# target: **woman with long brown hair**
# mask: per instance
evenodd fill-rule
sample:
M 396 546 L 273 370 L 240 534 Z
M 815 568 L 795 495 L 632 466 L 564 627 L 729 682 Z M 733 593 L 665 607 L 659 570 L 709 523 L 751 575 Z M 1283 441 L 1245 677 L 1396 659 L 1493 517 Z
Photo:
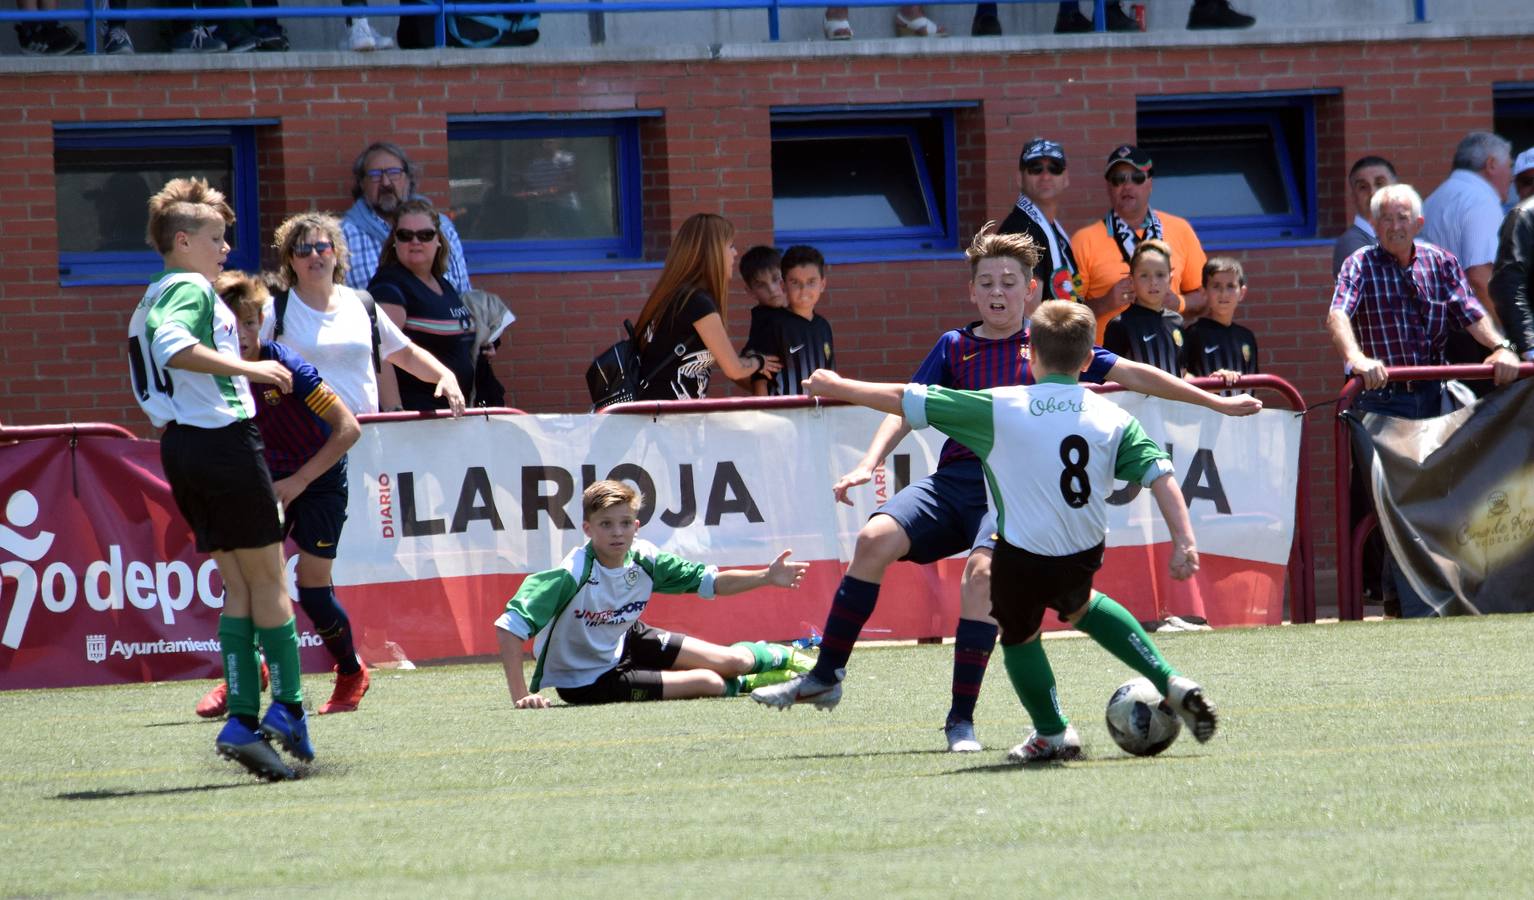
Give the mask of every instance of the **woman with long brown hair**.
M 647 376 L 637 400 L 697 399 L 706 396 L 710 369 L 716 364 L 730 380 L 746 379 L 758 373 L 772 375 L 782 367 L 777 357 L 752 354 L 743 359 L 733 349 L 726 330 L 728 284 L 736 257 L 733 226 L 719 215 L 700 213 L 689 217 L 680 227 L 668 251 L 661 275 L 640 313 L 636 328 L 641 354 L 640 370 Z

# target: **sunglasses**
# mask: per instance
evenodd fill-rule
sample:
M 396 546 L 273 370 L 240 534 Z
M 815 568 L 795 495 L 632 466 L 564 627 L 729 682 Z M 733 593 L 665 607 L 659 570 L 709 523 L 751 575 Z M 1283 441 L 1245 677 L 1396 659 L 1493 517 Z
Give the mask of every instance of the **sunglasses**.
M 414 242 L 427 243 L 435 239 L 438 233 L 434 228 L 427 228 L 414 231 L 403 228 L 398 228 L 393 232 L 397 243 L 410 243 Z
M 326 241 L 321 241 L 312 243 L 305 242 L 296 244 L 293 249 L 294 256 L 301 258 L 306 258 L 317 252 L 322 255 L 330 253 L 334 248 L 334 243 Z
M 1041 162 L 1036 161 L 1028 164 L 1025 170 L 1028 174 L 1036 176 L 1041 175 L 1047 170 L 1050 174 L 1058 176 L 1065 171 L 1065 166 L 1057 161 Z
M 1120 172 L 1112 174 L 1108 177 L 1108 181 L 1115 186 L 1121 186 L 1130 181 L 1137 185 L 1144 184 L 1150 176 L 1146 172 L 1137 170 L 1132 172 Z
M 367 178 L 372 181 L 376 182 L 381 180 L 385 177 L 392 179 L 396 179 L 403 175 L 405 170 L 399 166 L 379 169 L 370 169 L 365 172 Z

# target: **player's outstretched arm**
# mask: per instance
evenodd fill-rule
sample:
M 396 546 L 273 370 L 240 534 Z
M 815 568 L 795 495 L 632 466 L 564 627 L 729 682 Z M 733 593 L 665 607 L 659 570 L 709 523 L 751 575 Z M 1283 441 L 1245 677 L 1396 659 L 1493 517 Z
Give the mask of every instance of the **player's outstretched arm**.
M 789 561 L 792 551 L 784 549 L 766 569 L 732 569 L 719 571 L 715 577 L 714 586 L 715 594 L 721 596 L 739 593 L 765 586 L 772 586 L 797 589 L 808 567 L 808 563 Z
M 900 415 L 889 415 L 882 421 L 865 455 L 853 469 L 842 476 L 833 486 L 833 495 L 837 501 L 849 505 L 854 505 L 847 492 L 852 488 L 872 481 L 875 468 L 882 464 L 892 450 L 912 430 Z
M 1121 358 L 1107 373 L 1107 379 L 1139 393 L 1204 407 L 1226 415 L 1237 416 L 1251 415 L 1263 409 L 1261 401 L 1249 395 L 1225 397 L 1202 390 L 1158 368 Z
M 501 628 L 496 628 L 497 636 L 508 688 L 517 709 L 546 708 L 550 705 L 548 699 L 538 694 L 529 693 L 525 682 L 524 669 L 523 639 Z
M 1194 535 L 1184 498 L 1173 475 L 1169 473 L 1156 479 L 1150 486 L 1153 496 L 1170 532 L 1173 546 L 1169 566 L 1172 577 L 1178 580 L 1186 580 L 1196 573 L 1199 567 Z
M 801 383 L 809 395 L 848 402 L 898 416 L 902 415 L 902 401 L 906 384 L 866 382 L 845 378 L 828 369 L 819 369 Z
M 167 362 L 168 366 L 198 373 L 227 376 L 243 376 L 252 381 L 274 385 L 284 394 L 292 392 L 292 374 L 284 365 L 274 360 L 248 362 L 242 359 L 225 355 L 200 344 L 193 344 L 175 353 Z

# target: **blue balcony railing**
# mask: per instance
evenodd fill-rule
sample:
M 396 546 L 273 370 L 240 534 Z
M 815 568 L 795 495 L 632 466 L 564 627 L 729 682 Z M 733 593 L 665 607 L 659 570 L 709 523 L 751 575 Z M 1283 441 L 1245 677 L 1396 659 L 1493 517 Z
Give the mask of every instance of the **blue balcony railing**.
M 897 0 L 587 0 L 583 2 L 467 3 L 438 0 L 401 5 L 241 7 L 156 7 L 129 9 L 98 8 L 88 0 L 80 9 L 62 6 L 58 9 L 32 11 L 0 10 L 0 22 L 41 22 L 82 23 L 87 53 L 98 53 L 97 23 L 120 23 L 130 21 L 164 21 L 198 19 L 206 21 L 349 17 L 364 14 L 370 17 L 433 17 L 436 47 L 446 46 L 447 16 L 466 14 L 587 14 L 748 10 L 766 10 L 770 40 L 780 40 L 779 15 L 783 9 L 823 8 L 829 4 L 852 7 L 885 7 L 897 5 Z M 1107 0 L 1093 0 L 1093 19 L 1097 32 L 1105 31 Z M 1427 0 L 1413 0 L 1413 22 L 1427 22 Z M 976 0 L 923 0 L 924 5 L 972 5 Z M 1002 3 L 1055 3 L 1059 0 L 997 0 Z

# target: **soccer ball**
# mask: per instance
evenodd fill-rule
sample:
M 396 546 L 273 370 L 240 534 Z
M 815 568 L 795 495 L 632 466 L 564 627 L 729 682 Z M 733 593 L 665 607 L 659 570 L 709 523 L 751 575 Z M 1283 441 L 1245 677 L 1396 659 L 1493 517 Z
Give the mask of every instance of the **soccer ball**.
M 1139 756 L 1153 756 L 1163 751 L 1173 743 L 1181 729 L 1181 722 L 1169 704 L 1147 678 L 1141 677 L 1126 682 L 1116 689 L 1108 701 L 1105 718 L 1109 733 L 1120 748 L 1131 754 Z

